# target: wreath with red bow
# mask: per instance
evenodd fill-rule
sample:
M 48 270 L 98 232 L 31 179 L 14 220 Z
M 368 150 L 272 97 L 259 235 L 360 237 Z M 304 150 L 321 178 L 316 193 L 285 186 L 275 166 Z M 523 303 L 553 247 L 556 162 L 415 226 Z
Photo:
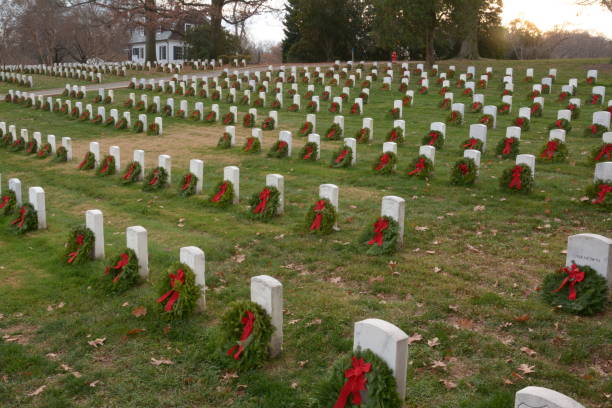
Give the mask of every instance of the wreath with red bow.
M 470 149 L 477 150 L 481 152 L 483 148 L 484 144 L 483 144 L 482 140 L 475 138 L 472 137 L 463 141 L 460 146 L 461 150 L 466 150 Z
M 278 210 L 280 203 L 280 193 L 277 188 L 270 186 L 266 186 L 259 192 L 252 195 L 249 201 L 250 209 L 249 214 L 250 218 L 266 221 L 278 215 Z
M 313 142 L 309 142 L 304 145 L 304 146 L 300 152 L 299 156 L 302 160 L 307 161 L 317 161 L 319 147 L 317 143 Z
M 498 113 L 501 115 L 505 115 L 509 114 L 511 109 L 511 105 L 508 103 L 501 103 L 498 107 Z
M 370 129 L 366 127 L 362 128 L 356 132 L 354 137 L 355 137 L 357 143 L 361 144 L 365 144 L 369 142 L 370 140 Z
M 137 181 L 142 171 L 142 168 L 139 162 L 135 161 L 131 161 L 133 162 L 128 163 L 123 173 L 120 178 L 120 182 L 123 184 L 130 184 Z
M 36 140 L 32 140 L 26 143 L 25 152 L 28 155 L 34 154 L 36 153 L 38 149 L 38 145 Z
M 327 130 L 325 134 L 325 138 L 328 140 L 340 140 L 343 134 L 343 130 L 342 129 L 338 123 L 333 123 Z
M 352 163 L 353 151 L 351 147 L 345 145 L 340 148 L 333 153 L 330 164 L 331 168 L 343 168 L 350 167 Z
M 571 119 L 574 120 L 579 118 L 581 110 L 579 106 L 575 104 L 570 103 L 566 108 L 571 111 Z
M 15 191 L 9 189 L 5 193 L 0 196 L 0 211 L 2 215 L 6 216 L 12 214 L 17 204 Z
M 443 135 L 440 131 L 433 130 L 429 130 L 427 134 L 423 137 L 422 141 L 422 145 L 426 145 L 433 146 L 438 150 L 442 149 L 444 145 L 445 139 Z
M 288 143 L 285 141 L 279 140 L 274 143 L 270 149 L 267 154 L 267 157 L 276 158 L 283 158 L 288 157 Z
M 443 100 L 439 103 L 438 107 L 443 110 L 449 110 L 451 107 L 451 99 L 449 98 L 443 98 Z
M 246 153 L 257 153 L 261 151 L 261 143 L 258 137 L 251 136 L 247 137 L 244 146 L 242 147 L 242 151 Z
M 263 362 L 269 358 L 269 345 L 274 329 L 269 315 L 261 306 L 251 301 L 241 300 L 232 303 L 222 319 L 221 326 L 223 352 L 232 367 L 241 372 L 259 367 Z
M 255 118 L 253 114 L 251 113 L 246 113 L 243 119 L 243 127 L 248 128 L 253 128 L 255 125 Z
M 536 103 L 532 103 L 530 108 L 532 116 L 537 117 L 541 117 L 543 112 L 543 109 L 541 103 L 537 102 Z
M 309 232 L 313 233 L 328 234 L 333 231 L 337 218 L 337 213 L 335 208 L 329 200 L 325 198 L 319 198 L 309 209 L 306 215 L 306 227 Z
M 144 179 L 143 187 L 143 191 L 152 191 L 159 190 L 167 186 L 168 174 L 164 168 L 160 166 L 153 169 L 149 171 L 146 175 Z
M 602 125 L 598 124 L 592 124 L 584 130 L 583 135 L 586 137 L 590 137 L 601 138 L 603 134 L 604 133 L 608 131 L 608 128 Z
M 390 142 L 394 142 L 398 144 L 403 144 L 405 140 L 404 133 L 403 129 L 402 128 L 398 126 L 399 127 L 395 127 L 388 132 L 386 136 L 386 140 L 384 141 Z
M 592 163 L 595 163 L 608 161 L 612 161 L 612 143 L 605 143 L 598 147 L 592 151 L 591 158 Z
M 399 225 L 393 218 L 386 216 L 381 216 L 376 219 L 375 222 L 368 226 L 362 235 L 359 241 L 362 247 L 367 255 L 387 255 L 395 252 L 398 246 L 399 230 Z
M 269 131 L 274 130 L 275 126 L 275 119 L 271 117 L 267 117 L 262 123 L 261 128 L 265 131 Z
M 67 242 L 65 246 L 66 248 L 64 256 L 68 265 L 77 265 L 83 263 L 92 259 L 95 240 L 95 235 L 90 229 L 85 226 L 77 226 L 70 231 Z
M 63 146 L 59 146 L 56 151 L 56 154 L 54 159 L 52 160 L 55 162 L 67 162 L 68 152 L 67 154 L 67 149 Z
M 608 301 L 608 289 L 606 279 L 589 266 L 579 265 L 572 263 L 570 267 L 561 268 L 559 272 L 550 274 L 545 277 L 542 286 L 542 296 L 544 301 L 555 308 L 575 314 L 589 316 L 602 312 L 605 308 Z
M 180 196 L 186 197 L 194 195 L 196 192 L 196 187 L 198 182 L 198 178 L 194 173 L 188 172 L 182 177 L 178 188 L 178 192 Z
M 588 203 L 600 206 L 605 209 L 612 210 L 612 181 L 608 180 L 596 180 L 592 185 L 588 186 L 586 190 L 586 194 L 589 199 Z
M 34 208 L 30 203 L 26 203 L 16 210 L 17 217 L 9 223 L 9 229 L 13 232 L 17 234 L 23 234 L 30 231 L 36 230 L 38 227 L 38 217 L 37 212 Z
M 307 136 L 313 132 L 313 125 L 311 122 L 307 121 L 306 121 L 299 130 L 298 133 L 299 136 L 303 137 Z
M 548 130 L 558 129 L 562 129 L 566 131 L 567 134 L 572 129 L 571 122 L 566 119 L 562 118 L 557 120 L 548 126 Z
M 197 302 L 201 295 L 201 289 L 195 282 L 195 275 L 191 269 L 187 265 L 180 263 L 176 263 L 169 268 L 160 281 L 158 292 L 160 296 L 156 301 L 159 305 L 162 316 L 169 320 L 181 319 L 191 314 L 196 308 Z
M 376 408 L 380 407 L 391 408 L 401 408 L 402 402 L 397 391 L 396 381 L 392 371 L 382 359 L 369 350 L 358 350 L 340 357 L 331 368 L 327 379 L 319 385 L 319 404 L 323 407 L 345 408 L 358 406 L 364 408 Z M 365 402 L 362 397 L 362 391 L 367 391 L 368 398 Z
M 470 112 L 473 113 L 479 113 L 481 112 L 483 108 L 483 104 L 480 102 L 475 102 L 471 105 L 470 110 Z
M 428 179 L 433 177 L 434 167 L 433 163 L 427 156 L 423 155 L 418 155 L 411 163 L 407 170 L 406 174 L 410 177 L 416 177 L 424 179 Z
M 545 143 L 541 150 L 539 156 L 538 154 L 537 160 L 543 162 L 563 162 L 567 160 L 568 154 L 567 144 L 557 139 L 553 139 Z
M 105 291 L 112 293 L 121 293 L 136 285 L 140 280 L 138 259 L 135 252 L 131 249 L 127 248 L 122 251 L 108 263 L 104 270 L 103 276 L 101 285 Z
M 79 171 L 80 170 L 90 170 L 95 168 L 95 162 L 96 162 L 94 153 L 90 152 L 89 150 L 85 155 L 83 160 L 82 160 L 78 166 Z
M 217 148 L 222 149 L 227 149 L 231 148 L 231 136 L 228 132 L 224 132 L 222 136 L 219 139 L 217 144 Z
M 18 152 L 24 150 L 26 144 L 24 138 L 20 136 L 18 136 L 12 143 L 9 148 L 9 151 L 14 152 Z
M 523 131 L 527 132 L 530 128 L 530 119 L 529 119 L 525 117 L 518 117 L 513 120 L 513 126 L 521 127 L 522 131 Z
M 532 191 L 534 182 L 530 166 L 522 164 L 518 164 L 504 170 L 500 179 L 500 188 L 503 190 L 528 194 Z
M 382 174 L 386 175 L 394 172 L 397 162 L 397 156 L 394 152 L 389 151 L 381 153 L 373 164 L 372 169 L 378 174 Z
M 496 147 L 496 154 L 503 159 L 515 159 L 519 152 L 520 143 L 520 139 L 513 137 L 508 138 L 504 138 L 500 140 Z
M 476 180 L 477 176 L 477 168 L 476 164 L 474 160 L 470 158 L 462 158 L 455 163 L 452 169 L 451 176 L 451 185 L 457 185 L 470 186 L 474 184 Z
M 115 174 L 116 170 L 116 165 L 114 156 L 110 155 L 106 155 L 102 160 L 96 172 L 97 175 L 102 176 L 107 176 Z
M 213 205 L 223 208 L 233 204 L 234 196 L 234 187 L 232 182 L 227 180 L 219 182 L 215 187 L 208 201 Z
M 460 111 L 453 111 L 447 116 L 446 121 L 447 124 L 451 124 L 455 126 L 461 126 L 463 123 L 463 116 Z

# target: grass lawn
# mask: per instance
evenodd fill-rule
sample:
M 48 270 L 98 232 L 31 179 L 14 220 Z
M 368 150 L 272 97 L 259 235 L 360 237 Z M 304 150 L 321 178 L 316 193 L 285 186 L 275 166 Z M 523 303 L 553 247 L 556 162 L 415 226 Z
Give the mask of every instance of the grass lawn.
M 224 127 L 164 117 L 164 136 L 156 137 L 68 120 L 66 116 L 0 103 L 0 120 L 27 130 L 72 137 L 76 159 L 66 165 L 0 150 L 0 171 L 4 189 L 10 176 L 21 179 L 25 197 L 29 186 L 42 186 L 46 192 L 49 230 L 16 237 L 0 225 L 0 384 L 1 407 L 79 407 L 316 407 L 318 384 L 338 357 L 352 348 L 353 322 L 372 317 L 388 320 L 410 335 L 420 334 L 423 339 L 410 344 L 406 407 L 511 408 L 515 392 L 529 384 L 552 388 L 594 408 L 609 406 L 611 311 L 594 317 L 578 317 L 557 311 L 542 302 L 538 290 L 544 276 L 564 265 L 567 236 L 585 231 L 610 236 L 612 215 L 580 200 L 594 173 L 589 154 L 602 140 L 581 136 L 596 108 L 585 104 L 568 137 L 568 163 L 536 164 L 536 187 L 530 196 L 500 192 L 498 177 L 515 162 L 498 159 L 494 150 L 521 106 L 529 106 L 526 96 L 532 85 L 521 82 L 526 68 L 535 67 L 537 82 L 552 66 L 560 70 L 551 95 L 547 95 L 543 118 L 535 118 L 521 139 L 521 153 L 538 154 L 548 136 L 547 127 L 564 106 L 555 101 L 562 85 L 575 76 L 580 82 L 577 97 L 585 101 L 591 90 L 584 82 L 587 68 L 598 67 L 600 84 L 612 89 L 612 67 L 603 60 L 561 60 L 557 61 L 476 61 L 478 77 L 486 66 L 494 66 L 494 77 L 485 93 L 485 105 L 501 103 L 500 81 L 506 65 L 514 67 L 515 86 L 513 114 L 498 117 L 497 129 L 490 129 L 478 181 L 473 187 L 454 187 L 449 184 L 451 165 L 462 156 L 460 145 L 481 114 L 466 113 L 466 126 L 448 127 L 445 147 L 436 154 L 435 176 L 428 182 L 405 176 L 432 121 L 444 121 L 449 112 L 438 109 L 440 87 L 431 79 L 429 95 L 416 95 L 413 108 L 405 108 L 406 142 L 398 147 L 398 170 L 393 176 L 375 175 L 371 168 L 393 123 L 385 114 L 402 95 L 398 90 L 398 74 L 390 91 L 380 91 L 381 79 L 373 84 L 364 117 L 374 117 L 374 143 L 357 147 L 358 163 L 354 169 L 331 169 L 327 164 L 342 142 L 322 141 L 322 162 L 304 163 L 296 158 L 305 141 L 296 136 L 307 112 L 286 113 L 291 99 L 286 96 L 277 131 L 265 132 L 262 154 L 244 155 L 239 149 L 250 131 L 240 125 L 247 107 L 239 106 L 238 146 L 227 151 L 215 148 Z M 235 376 L 218 344 L 220 320 L 230 301 L 249 298 L 249 278 L 264 273 L 284 283 L 284 353 L 260 369 Z M 84 211 L 97 208 L 104 212 L 107 261 L 125 247 L 125 228 L 140 224 L 148 230 L 151 280 L 119 296 L 108 296 L 98 287 L 106 262 L 98 261 L 75 267 L 66 266 L 62 252 L 71 227 L 84 223 Z M 207 312 L 170 325 L 161 318 L 155 303 L 159 279 L 178 258 L 179 247 L 194 245 L 206 252 Z M 123 163 L 131 158 L 133 149 L 145 149 L 148 169 L 156 165 L 159 153 L 172 155 L 174 185 L 159 193 L 144 193 L 140 185 L 120 186 L 116 176 L 105 178 L 75 168 L 92 141 L 99 141 L 105 153 L 111 145 L 121 146 Z M 361 254 L 355 244 L 364 229 L 377 219 L 383 195 L 397 195 L 406 199 L 406 246 L 393 256 L 371 257 Z M 321 238 L 306 233 L 304 217 L 323 182 L 340 186 L 340 231 Z M 266 224 L 248 219 L 248 198 L 262 189 L 269 172 L 285 175 L 286 214 Z M 241 204 L 226 210 L 213 209 L 205 202 L 227 165 L 240 166 Z M 177 195 L 178 181 L 194 157 L 205 161 L 204 195 L 184 199 Z M 280 129 L 294 132 L 294 159 L 269 159 L 264 155 L 276 139 Z M 317 133 L 323 135 L 334 118 L 323 101 L 317 120 Z M 344 106 L 346 138 L 360 130 L 362 117 L 348 115 L 349 104 Z M 439 66 L 457 65 L 456 80 L 470 62 L 444 60 Z M 133 90 L 117 90 L 115 107 L 123 111 L 122 103 Z M 472 103 L 451 82 L 456 102 Z M 175 364 L 154 366 L 150 359 L 169 359 Z M 130 312 L 143 305 L 148 311 L 139 318 Z M 100 337 L 107 339 L 97 348 L 87 343 Z M 534 368 L 528 375 L 518 370 L 523 363 Z M 258 124 L 270 109 L 260 107 Z M 352 88 L 350 102 L 360 92 Z M 230 105 L 220 102 L 222 114 Z M 418 89 L 414 77 L 409 89 Z M 212 102 L 203 99 L 207 111 Z

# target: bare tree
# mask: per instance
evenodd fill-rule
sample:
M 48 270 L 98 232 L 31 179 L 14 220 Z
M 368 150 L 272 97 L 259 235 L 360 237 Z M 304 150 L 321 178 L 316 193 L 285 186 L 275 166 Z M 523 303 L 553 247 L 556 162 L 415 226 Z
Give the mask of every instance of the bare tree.
M 576 4 L 583 6 L 589 6 L 599 4 L 605 7 L 611 12 L 612 12 L 612 0 L 576 0 Z

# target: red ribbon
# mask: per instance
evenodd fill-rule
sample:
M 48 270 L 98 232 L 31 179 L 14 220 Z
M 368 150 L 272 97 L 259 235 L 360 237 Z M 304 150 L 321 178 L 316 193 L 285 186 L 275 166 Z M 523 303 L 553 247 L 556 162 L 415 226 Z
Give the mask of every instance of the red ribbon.
M 330 139 L 334 137 L 336 130 L 334 129 L 332 129 L 328 132 L 327 137 L 329 139 Z
M 520 190 L 522 186 L 521 179 L 521 175 L 523 170 L 523 166 L 518 165 L 513 168 L 512 173 L 512 178 L 510 184 L 509 183 L 509 188 L 514 188 L 514 187 L 518 190 Z
M 353 114 L 358 112 L 359 106 L 358 104 L 355 104 L 352 106 L 351 113 L 353 113 Z
M 555 127 L 560 128 L 564 127 L 563 126 L 563 121 L 564 120 L 560 119 L 555 122 Z
M 378 246 L 382 246 L 383 242 L 383 231 L 387 229 L 389 225 L 389 221 L 381 217 L 375 222 L 374 227 L 374 236 L 368 243 L 368 245 L 372 245 L 376 243 Z
M 174 304 L 180 298 L 180 293 L 172 289 L 171 289 L 158 299 L 157 298 L 157 303 L 161 303 L 165 301 L 168 297 L 169 299 L 164 308 L 165 311 L 167 312 L 171 311 Z M 177 280 L 181 283 L 185 283 L 185 274 L 183 270 L 179 269 L 176 274 L 170 274 L 170 282 L 171 288 L 174 288 Z
M 477 145 L 479 140 L 475 138 L 470 138 L 467 143 L 463 146 L 465 150 L 466 149 L 472 149 Z
M 81 169 L 87 162 L 88 157 L 89 155 L 87 154 L 83 160 L 79 165 L 78 168 Z
M 244 342 L 246 342 L 251 335 L 253 329 L 255 317 L 253 313 L 247 310 L 244 317 L 240 320 L 243 326 L 243 330 L 238 344 L 232 347 L 227 353 L 228 356 L 232 356 L 234 353 L 233 357 L 235 360 L 239 360 L 241 355 L 244 350 Z
M 25 207 L 22 207 L 20 211 L 20 215 L 17 219 L 12 222 L 12 225 L 18 224 L 18 228 L 22 228 L 23 225 L 25 221 L 25 217 L 26 209 Z
M 68 254 L 69 258 L 67 262 L 70 264 L 72 264 L 76 258 L 78 254 L 79 247 L 84 244 L 84 235 L 80 234 L 79 234 L 75 237 L 75 241 L 77 244 L 77 251 L 72 252 Z
M 150 180 L 149 185 L 153 185 L 157 183 L 159 178 L 159 172 L 158 170 L 154 170 L 153 175 L 155 176 Z
M 397 140 L 398 136 L 397 132 L 394 128 L 391 132 L 390 137 L 390 141 L 395 142 Z
M 304 155 L 303 158 L 305 160 L 310 159 L 313 153 L 314 153 L 314 149 L 310 146 L 306 146 L 305 149 L 306 150 Z
M 591 105 L 592 104 L 597 104 L 600 98 L 600 95 L 596 94 L 592 95 Z
M 577 264 L 572 264 L 571 269 L 563 268 L 562 271 L 568 274 L 568 275 L 561 284 L 559 288 L 552 292 L 557 293 L 558 292 L 569 283 L 569 292 L 568 299 L 572 301 L 576 299 L 576 294 L 575 285 L 578 283 L 583 281 L 585 277 L 585 272 L 581 271 L 576 265 Z
M 515 140 L 514 138 L 506 138 L 504 148 L 502 152 L 503 155 L 507 155 L 511 153 L 511 147 Z
M 465 177 L 469 172 L 469 168 L 468 165 L 464 163 L 460 163 L 458 166 L 458 168 Z
M 569 104 L 567 108 L 571 111 L 574 111 L 577 107 L 577 105 L 573 104 Z
M 547 143 L 546 148 L 540 157 L 549 159 L 549 160 L 553 158 L 554 154 L 557 150 L 559 144 L 557 140 L 552 140 Z
M 279 141 L 277 145 L 277 152 L 281 152 L 284 149 L 288 147 L 288 146 L 287 142 L 283 141 Z
M 596 134 L 598 130 L 598 126 L 595 124 L 591 125 L 590 127 L 592 134 Z
M 267 204 L 267 200 L 270 198 L 270 194 L 271 192 L 268 188 L 264 188 L 261 192 L 259 196 L 260 201 L 256 208 L 253 211 L 254 214 L 258 214 L 262 213 L 265 209 Z
M 348 153 L 348 149 L 344 149 L 337 157 L 335 160 L 335 163 L 340 163 L 345 158 Z
M 531 112 L 534 113 L 538 111 L 540 107 L 540 105 L 538 104 L 534 104 L 531 109 Z
M 347 380 L 340 392 L 340 394 L 333 408 L 344 408 L 350 396 L 352 405 L 361 405 L 362 401 L 361 391 L 366 391 L 367 377 L 366 379 L 365 374 L 371 371 L 371 363 L 365 363 L 364 359 L 358 359 L 354 356 L 352 359 L 352 367 L 346 370 L 344 374 Z
M 598 155 L 597 155 L 595 160 L 598 161 L 599 161 L 605 156 L 609 159 L 611 158 L 612 152 L 612 144 L 607 144 L 603 146 L 602 147 Z
M 255 139 L 254 137 L 251 137 L 247 139 L 247 145 L 245 149 L 247 152 L 251 150 L 253 144 Z
M 320 200 L 315 203 L 314 210 L 316 214 L 314 219 L 310 227 L 310 231 L 316 230 L 320 230 L 322 218 L 322 212 L 325 208 L 325 202 L 324 200 Z
M 430 132 L 429 134 L 430 138 L 429 145 L 434 145 L 437 140 L 439 136 L 439 133 L 435 132 Z
M 218 192 L 217 193 L 212 199 L 213 202 L 218 202 L 222 196 L 226 193 L 228 184 L 226 183 L 228 182 L 224 182 L 220 187 Z
M 128 265 L 129 261 L 129 255 L 126 253 L 124 253 L 120 255 L 120 259 L 115 266 L 111 268 L 118 271 L 118 272 L 116 276 L 114 277 L 112 282 L 115 283 L 119 280 L 123 272 L 123 268 Z M 105 270 L 105 275 L 109 275 L 111 267 L 107 266 Z
M 303 127 L 301 131 L 301 133 L 303 133 L 307 132 L 310 128 L 310 122 L 306 122 Z
M 215 116 L 215 112 L 213 112 L 215 111 L 211 112 L 207 115 L 205 120 L 208 121 L 209 121 L 213 120 Z
M 110 160 L 112 160 L 109 158 L 104 161 L 104 164 L 101 170 L 101 173 L 106 173 L 108 169 Z
M 598 197 L 591 202 L 594 204 L 599 204 L 603 203 L 606 197 L 607 193 L 612 193 L 612 186 L 607 184 L 600 184 L 598 188 L 599 189 L 597 193 Z
M 188 173 L 185 177 L 185 182 L 181 188 L 182 191 L 184 191 L 188 189 L 191 183 L 192 178 L 192 174 L 190 173 Z
M 408 175 L 414 175 L 419 173 L 423 170 L 425 169 L 425 159 L 420 157 L 415 166 L 415 169 L 408 173 Z
M 135 164 L 133 164 L 129 167 L 128 171 L 123 177 L 124 180 L 128 180 L 130 179 L 135 167 Z
M 10 201 L 10 196 L 2 196 L 2 202 L 0 204 L 0 209 L 3 209 Z
M 384 153 L 380 158 L 380 160 L 378 166 L 374 169 L 377 171 L 381 170 L 382 169 L 388 164 L 390 157 L 391 156 L 387 153 Z
M 472 110 L 476 110 L 479 109 L 480 105 L 481 107 L 481 103 L 479 102 L 475 102 L 474 104 L 473 102 L 472 109 Z

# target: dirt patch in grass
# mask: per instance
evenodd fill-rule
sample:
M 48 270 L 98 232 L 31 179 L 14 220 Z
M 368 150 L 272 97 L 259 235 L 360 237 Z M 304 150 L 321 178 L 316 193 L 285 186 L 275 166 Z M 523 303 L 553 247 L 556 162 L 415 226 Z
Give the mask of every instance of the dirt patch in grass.
M 30 344 L 29 343 L 33 336 L 34 337 L 39 327 L 34 325 L 21 324 L 17 324 L 6 328 L 0 329 L 0 336 L 5 342 L 10 343 L 14 343 L 22 345 Z

